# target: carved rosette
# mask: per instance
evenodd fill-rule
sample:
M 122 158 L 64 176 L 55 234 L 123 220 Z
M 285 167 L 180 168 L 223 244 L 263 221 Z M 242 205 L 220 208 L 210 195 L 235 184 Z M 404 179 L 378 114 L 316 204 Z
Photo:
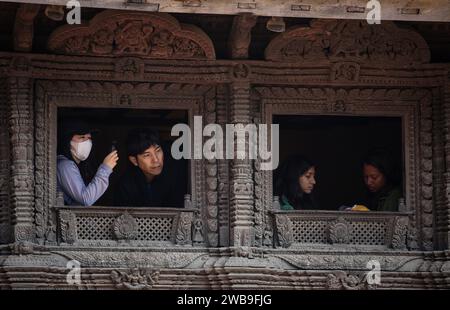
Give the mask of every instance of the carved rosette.
M 180 24 L 177 20 L 168 14 L 160 13 L 148 13 L 112 10 L 106 10 L 97 15 L 86 25 L 64 25 L 54 31 L 49 38 L 48 45 L 49 50 L 56 53 L 71 55 L 103 56 L 107 55 L 124 56 L 138 56 L 143 58 L 162 59 L 215 59 L 215 53 L 212 41 L 201 29 L 191 25 Z
M 334 222 L 330 225 L 329 230 L 329 239 L 331 243 L 336 244 L 347 244 L 350 242 L 352 231 L 351 226 L 344 218 L 340 217 Z
M 293 230 L 293 224 L 287 215 L 276 215 L 276 227 L 278 242 L 279 245 L 285 248 L 287 248 L 291 246 L 294 241 Z
M 77 240 L 77 235 L 76 216 L 73 212 L 65 210 L 61 211 L 60 211 L 59 215 L 60 225 L 60 232 L 61 240 L 63 243 L 72 244 L 76 242 Z
M 134 217 L 129 214 L 130 213 L 125 212 L 125 213 L 117 218 L 116 219 L 113 225 L 113 232 L 115 237 L 119 240 L 132 240 L 136 238 L 138 233 L 138 225 Z
M 408 228 L 408 218 L 404 217 L 396 217 L 394 227 L 392 239 L 391 243 L 391 247 L 394 249 L 406 249 L 406 240 Z
M 193 219 L 193 215 L 192 213 L 182 212 L 179 217 L 176 233 L 175 240 L 176 244 L 182 245 L 191 244 L 192 244 L 191 236 L 192 232 L 191 227 L 192 227 Z
M 430 62 L 430 52 L 424 39 L 415 31 L 398 28 L 393 22 L 386 21 L 379 25 L 370 25 L 364 20 L 312 20 L 310 27 L 296 26 L 275 37 L 269 44 L 265 52 L 266 59 L 272 61 L 294 62 L 298 63 L 337 62 L 350 62 L 364 63 L 379 66 L 392 66 L 420 64 Z M 346 70 L 346 79 L 355 79 L 357 75 Z
M 115 287 L 119 289 L 140 290 L 151 289 L 157 283 L 159 276 L 159 271 L 155 271 L 151 269 L 143 268 L 132 268 L 126 271 L 118 270 L 113 270 L 110 275 L 111 280 Z

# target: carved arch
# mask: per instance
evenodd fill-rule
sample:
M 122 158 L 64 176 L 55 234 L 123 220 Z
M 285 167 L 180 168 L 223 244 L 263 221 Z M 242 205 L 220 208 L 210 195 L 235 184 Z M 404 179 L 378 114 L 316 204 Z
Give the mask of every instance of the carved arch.
M 181 24 L 173 17 L 168 14 L 160 13 L 149 13 L 107 10 L 95 16 L 91 21 L 84 25 L 65 25 L 58 28 L 49 36 L 48 49 L 53 52 L 60 54 L 98 56 L 139 56 L 143 58 L 160 59 L 215 59 L 215 51 L 211 39 L 199 28 L 193 25 Z
M 270 42 L 265 51 L 265 59 L 273 61 L 307 63 L 349 61 L 379 66 L 401 66 L 426 63 L 430 61 L 430 51 L 424 39 L 417 33 L 411 30 L 399 28 L 393 22 L 384 21 L 379 25 L 370 25 L 364 20 L 313 20 L 309 27 L 296 26 L 277 36 Z

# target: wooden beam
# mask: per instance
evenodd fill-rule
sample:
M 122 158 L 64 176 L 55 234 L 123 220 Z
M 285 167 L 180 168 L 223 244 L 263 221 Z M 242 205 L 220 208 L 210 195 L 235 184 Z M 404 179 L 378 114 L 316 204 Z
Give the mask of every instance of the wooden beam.
M 232 59 L 248 59 L 248 53 L 249 47 L 251 40 L 251 30 L 255 25 L 257 20 L 257 16 L 249 13 L 244 13 L 234 17 L 234 19 L 228 43 L 229 54 Z
M 79 0 L 82 7 L 121 9 L 140 11 L 155 11 L 171 13 L 187 13 L 235 15 L 246 12 L 261 16 L 273 16 L 315 18 L 351 19 L 365 19 L 370 9 L 366 8 L 368 1 L 364 0 L 276 0 Z M 450 2 L 446 0 L 381 0 L 381 19 L 385 20 L 450 22 Z M 69 0 L 17 0 L 16 3 L 54 4 L 66 5 Z M 0 2 L 7 2 L 4 0 L 0 0 Z
M 32 50 L 33 37 L 34 33 L 34 20 L 38 13 L 40 8 L 40 4 L 22 4 L 17 10 L 14 28 L 14 41 L 13 46 L 15 51 L 28 52 Z

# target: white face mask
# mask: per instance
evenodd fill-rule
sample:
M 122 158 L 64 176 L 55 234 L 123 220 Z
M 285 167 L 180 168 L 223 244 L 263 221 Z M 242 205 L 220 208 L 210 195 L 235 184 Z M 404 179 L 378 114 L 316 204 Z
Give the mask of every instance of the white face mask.
M 75 159 L 80 160 L 78 161 L 83 161 L 87 159 L 91 151 L 92 147 L 92 141 L 89 139 L 83 142 L 76 142 L 72 141 L 70 142 L 71 146 L 71 153 Z

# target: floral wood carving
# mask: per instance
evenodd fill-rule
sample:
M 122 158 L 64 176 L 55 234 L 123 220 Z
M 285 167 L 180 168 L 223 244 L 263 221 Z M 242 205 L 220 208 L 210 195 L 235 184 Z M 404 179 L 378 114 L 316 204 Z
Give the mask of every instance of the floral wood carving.
M 141 290 L 145 289 L 149 289 L 153 287 L 157 281 L 159 277 L 159 271 L 155 271 L 148 269 L 133 268 L 126 271 L 115 270 L 111 272 L 110 277 L 116 288 L 120 289 Z
M 329 230 L 329 237 L 330 241 L 334 244 L 339 243 L 343 244 L 347 244 L 350 242 L 351 232 L 351 227 L 348 222 L 344 219 L 342 218 L 337 218 L 339 219 L 330 225 Z
M 293 241 L 294 241 L 293 232 L 293 225 L 291 221 L 287 215 L 279 215 L 281 216 L 276 216 L 276 221 L 277 233 L 279 245 L 286 248 L 292 245 Z
M 180 215 L 175 238 L 176 244 L 183 245 L 190 244 L 192 243 L 191 236 L 191 231 L 193 220 L 193 214 L 184 212 L 180 214 Z
M 138 225 L 135 219 L 129 213 L 125 213 L 119 217 L 115 220 L 113 228 L 114 234 L 115 237 L 120 240 L 131 240 L 136 238 L 137 237 L 138 229 Z
M 93 18 L 88 24 L 79 26 L 65 25 L 55 30 L 51 35 L 48 42 L 48 47 L 50 51 L 60 54 L 99 56 L 138 56 L 143 58 L 162 59 L 215 59 L 215 53 L 213 44 L 209 37 L 200 29 L 192 25 L 181 24 L 170 15 L 161 13 L 148 13 L 106 10 Z
M 408 218 L 401 218 L 399 217 L 395 219 L 395 224 L 392 239 L 392 248 L 397 249 L 405 249 L 406 247 L 406 242 L 408 227 Z
M 59 217 L 60 215 L 61 235 L 61 241 L 65 243 L 71 244 L 77 241 L 76 215 L 72 212 L 68 211 L 61 211 Z
M 314 20 L 309 27 L 295 27 L 275 37 L 269 44 L 265 52 L 266 60 L 302 63 L 308 63 L 324 61 L 329 62 L 350 61 L 375 65 L 410 65 L 418 63 L 427 63 L 430 59 L 430 54 L 427 44 L 421 36 L 413 31 L 399 28 L 392 22 L 387 21 L 379 25 L 368 25 L 365 20 L 338 21 L 334 20 Z M 351 75 L 352 80 L 357 77 L 356 72 Z

